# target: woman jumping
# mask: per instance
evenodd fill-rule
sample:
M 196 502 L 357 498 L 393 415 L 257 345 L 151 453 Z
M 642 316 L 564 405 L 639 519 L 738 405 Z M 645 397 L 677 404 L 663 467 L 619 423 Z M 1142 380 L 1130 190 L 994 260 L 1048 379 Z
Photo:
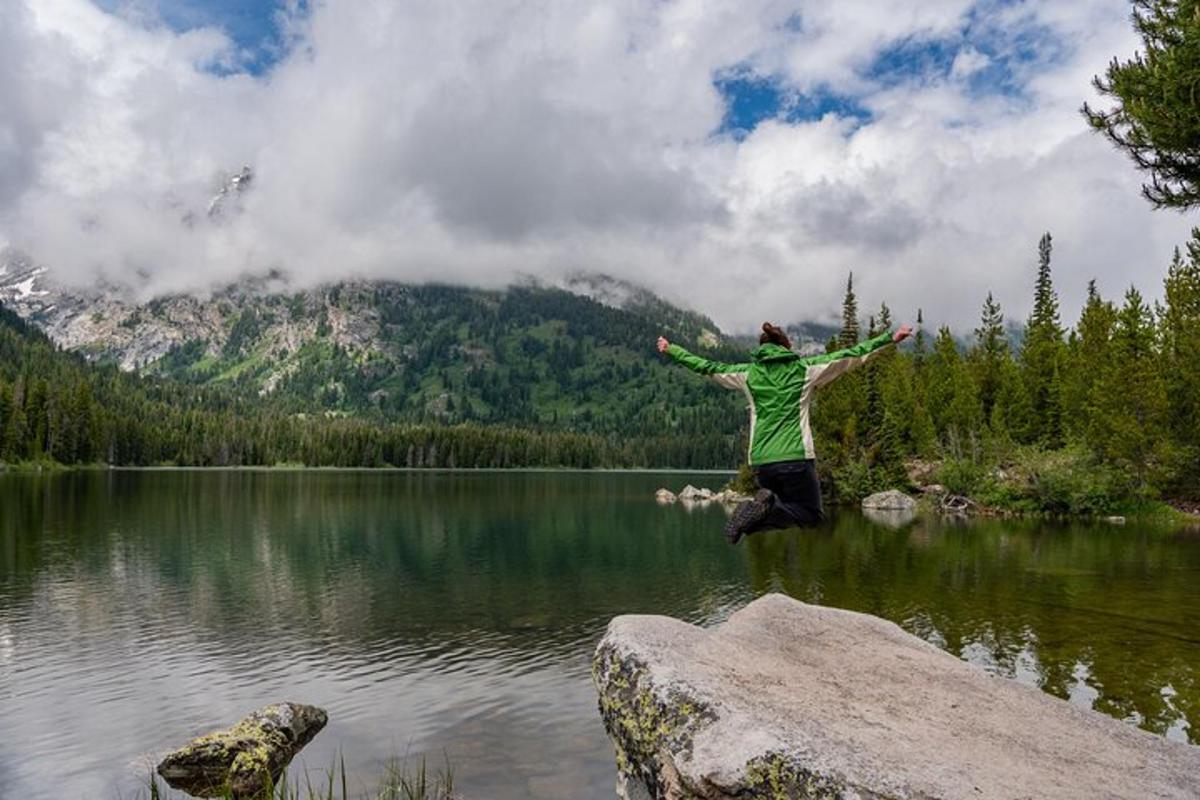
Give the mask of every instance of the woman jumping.
M 748 460 L 760 488 L 751 502 L 740 504 L 724 529 L 730 544 L 735 544 L 744 536 L 761 530 L 816 525 L 825 520 L 814 459 L 813 440 L 809 422 L 810 406 L 814 391 L 868 360 L 886 346 L 902 341 L 913 333 L 910 325 L 902 325 L 895 334 L 887 332 L 841 351 L 806 357 L 794 352 L 784 330 L 764 322 L 759 346 L 751 353 L 752 363 L 725 364 L 699 357 L 659 336 L 657 348 L 689 369 L 712 378 L 723 387 L 742 390 L 750 404 L 750 440 Z

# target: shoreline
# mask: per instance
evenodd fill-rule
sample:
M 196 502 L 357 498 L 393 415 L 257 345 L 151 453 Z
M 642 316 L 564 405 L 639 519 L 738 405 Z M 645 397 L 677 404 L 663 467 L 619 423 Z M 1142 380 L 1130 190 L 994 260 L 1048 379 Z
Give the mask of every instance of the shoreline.
M 605 467 L 589 468 L 567 467 L 462 467 L 458 468 L 440 467 L 429 468 L 417 467 L 400 467 L 388 465 L 376 467 L 310 466 L 305 465 L 205 466 L 154 465 L 142 466 L 122 465 L 0 464 L 0 474 L 26 474 L 80 472 L 352 472 L 375 473 L 449 473 L 460 474 L 539 473 L 606 474 L 677 474 L 736 475 L 737 469 L 641 468 L 617 468 Z
M 631 468 L 514 467 L 510 468 L 490 467 L 437 468 L 384 466 L 372 467 L 314 466 L 287 464 L 272 466 L 261 465 L 249 466 L 107 465 L 101 464 L 67 465 L 48 463 L 0 464 L 0 475 L 49 475 L 92 472 L 163 473 L 306 473 L 329 474 L 339 473 L 388 474 L 525 474 L 696 475 L 736 477 L 737 469 Z M 979 505 L 980 511 L 957 514 L 942 513 L 930 503 L 929 498 L 919 494 L 913 497 L 917 501 L 918 515 L 975 519 L 1038 519 L 1057 522 L 1086 521 L 1120 526 L 1109 517 L 1119 517 L 1130 522 L 1183 529 L 1200 527 L 1200 516 L 1175 507 L 1170 500 L 1153 501 L 1150 507 L 1142 509 L 1125 509 L 1110 515 L 1062 514 Z M 835 504 L 831 508 L 861 510 L 858 503 Z

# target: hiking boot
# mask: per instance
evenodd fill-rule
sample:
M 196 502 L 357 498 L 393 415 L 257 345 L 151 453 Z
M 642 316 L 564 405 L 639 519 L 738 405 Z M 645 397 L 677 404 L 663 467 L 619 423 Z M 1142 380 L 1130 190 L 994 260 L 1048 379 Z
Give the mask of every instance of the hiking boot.
M 754 496 L 751 501 L 739 504 L 734 511 L 724 530 L 725 535 L 730 544 L 737 544 L 740 539 L 765 519 L 773 507 L 774 495 L 769 489 L 760 489 Z

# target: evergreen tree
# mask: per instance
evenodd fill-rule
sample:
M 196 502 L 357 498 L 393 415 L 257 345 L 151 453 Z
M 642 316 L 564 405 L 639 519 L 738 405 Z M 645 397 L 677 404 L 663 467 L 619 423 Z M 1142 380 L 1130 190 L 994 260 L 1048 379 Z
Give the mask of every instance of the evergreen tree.
M 1143 194 L 1158 207 L 1188 208 L 1200 204 L 1200 108 L 1195 91 L 1200 82 L 1200 0 L 1133 0 L 1135 29 L 1142 39 L 1144 51 L 1123 62 L 1114 57 L 1105 75 L 1094 79 L 1096 89 L 1116 103 L 1109 110 L 1096 110 L 1085 104 L 1082 111 L 1091 125 L 1130 156 L 1138 167 L 1149 174 L 1149 182 L 1143 186 Z
M 1010 357 L 1007 340 L 1005 336 L 1003 315 L 999 304 L 989 292 L 982 308 L 980 326 L 974 330 L 975 344 L 970 353 L 970 362 L 978 390 L 984 419 L 991 419 L 993 408 L 1000 392 L 1004 364 Z
M 1022 371 L 1032 415 L 1030 428 L 1020 432 L 1023 440 L 1039 442 L 1051 448 L 1062 444 L 1062 428 L 1060 370 L 1063 358 L 1063 334 L 1059 317 L 1058 300 L 1053 288 L 1051 273 L 1052 240 L 1050 234 L 1045 233 L 1039 243 L 1039 259 L 1033 310 L 1027 324 L 1022 351 Z
M 1200 229 L 1195 229 L 1187 248 L 1189 253 L 1185 259 L 1177 250 L 1165 280 L 1165 306 L 1161 320 L 1164 372 L 1168 390 L 1173 438 L 1180 446 L 1179 489 L 1185 494 L 1200 498 Z
M 1082 439 L 1087 433 L 1089 408 L 1096 380 L 1110 366 L 1112 333 L 1118 313 L 1111 303 L 1102 299 L 1093 280 L 1088 283 L 1088 298 L 1067 347 L 1066 367 L 1064 371 L 1063 390 L 1064 431 L 1072 439 Z
M 933 454 L 937 441 L 937 436 L 930 411 L 926 381 L 927 375 L 924 369 L 928 354 L 927 349 L 927 337 L 923 324 L 923 310 L 919 308 L 917 312 L 911 359 L 912 365 L 911 383 L 913 396 L 912 419 L 910 426 L 910 434 L 912 453 L 919 456 L 927 457 Z
M 915 330 L 913 340 L 914 341 L 913 354 L 916 368 L 919 371 L 927 354 L 927 336 L 923 324 L 923 310 L 919 308 L 917 313 Z
M 930 413 L 937 433 L 943 444 L 957 445 L 965 442 L 979 429 L 980 419 L 978 400 L 975 385 L 963 360 L 949 328 L 943 325 L 939 330 L 926 365 L 926 387 Z
M 1156 333 L 1151 310 L 1132 286 L 1126 293 L 1124 305 L 1118 313 L 1113 331 L 1111 362 L 1093 386 L 1089 430 L 1090 445 L 1102 459 L 1127 470 L 1132 483 L 1141 494 L 1146 495 L 1153 493 L 1155 480 L 1166 463 L 1170 454 L 1167 387 L 1159 356 L 1155 349 Z
M 881 305 L 878 316 L 878 329 L 879 333 L 888 331 L 893 327 L 893 322 L 891 312 L 885 301 Z
M 860 331 L 858 320 L 858 314 L 857 299 L 853 291 L 853 277 L 852 272 L 848 278 L 846 291 L 843 299 L 842 316 L 842 326 L 840 334 L 840 346 L 845 349 L 859 343 Z

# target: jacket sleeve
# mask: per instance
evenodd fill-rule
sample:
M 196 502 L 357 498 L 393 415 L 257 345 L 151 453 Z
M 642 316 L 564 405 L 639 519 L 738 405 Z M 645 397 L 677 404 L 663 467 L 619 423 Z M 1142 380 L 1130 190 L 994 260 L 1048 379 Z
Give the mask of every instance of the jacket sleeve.
M 826 385 L 841 375 L 854 369 L 861 365 L 886 347 L 893 344 L 891 332 L 886 332 L 845 349 L 805 359 L 804 363 L 808 369 L 808 379 L 814 389 Z
M 740 388 L 745 385 L 745 379 L 750 367 L 750 363 L 741 363 L 733 364 L 714 361 L 693 354 L 676 344 L 671 344 L 666 352 L 671 358 L 691 370 L 699 374 L 712 377 L 719 384 L 726 388 L 735 389 Z

